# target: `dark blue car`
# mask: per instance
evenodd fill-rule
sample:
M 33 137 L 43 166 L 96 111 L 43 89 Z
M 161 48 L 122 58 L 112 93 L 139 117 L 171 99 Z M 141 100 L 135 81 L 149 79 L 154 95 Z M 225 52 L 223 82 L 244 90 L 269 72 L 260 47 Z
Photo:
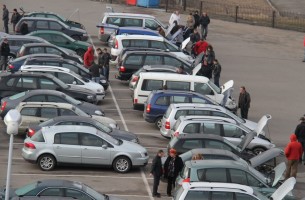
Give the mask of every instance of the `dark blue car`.
M 170 104 L 173 103 L 200 103 L 207 104 L 220 105 L 208 97 L 204 95 L 194 92 L 187 91 L 165 90 L 155 90 L 157 91 L 152 91 L 148 97 L 147 101 L 145 105 L 143 116 L 145 120 L 146 121 L 150 123 L 155 123 L 156 127 L 160 129 L 162 124 L 161 123 L 162 118 Z

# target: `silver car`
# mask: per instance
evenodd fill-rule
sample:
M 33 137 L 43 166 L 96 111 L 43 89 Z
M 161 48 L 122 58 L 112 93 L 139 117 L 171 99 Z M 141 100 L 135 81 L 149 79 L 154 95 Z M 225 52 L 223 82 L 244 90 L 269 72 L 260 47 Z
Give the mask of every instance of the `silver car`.
M 37 163 L 40 168 L 45 171 L 49 171 L 54 169 L 56 165 L 62 164 L 112 166 L 114 170 L 120 173 L 126 173 L 133 167 L 139 167 L 147 165 L 149 157 L 146 149 L 138 144 L 131 142 L 116 139 L 92 127 L 80 126 L 65 125 L 59 126 L 44 127 L 30 138 L 26 138 L 24 142 L 24 146 L 22 150 L 22 155 L 24 159 L 32 163 Z

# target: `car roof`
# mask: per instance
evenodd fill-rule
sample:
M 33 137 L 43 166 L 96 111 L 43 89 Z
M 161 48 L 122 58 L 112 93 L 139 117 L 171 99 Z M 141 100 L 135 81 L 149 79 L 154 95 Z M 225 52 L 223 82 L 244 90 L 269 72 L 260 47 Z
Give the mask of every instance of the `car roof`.
M 207 116 L 191 115 L 187 115 L 185 116 L 179 116 L 180 120 L 185 121 L 220 121 L 232 124 L 237 124 L 237 122 L 235 120 L 228 118 L 216 116 Z
M 75 75 L 75 73 L 71 70 L 70 69 L 56 66 L 48 65 L 38 66 L 40 65 L 24 65 L 23 64 L 21 72 L 22 71 L 44 71 L 57 72 L 61 72 L 68 73 L 72 75 Z
M 74 108 L 76 107 L 68 103 L 64 103 L 50 102 L 20 102 L 19 105 L 20 107 L 35 106 L 48 107 L 48 106 L 52 107 L 65 108 Z
M 75 125 L 59 125 L 57 126 L 52 126 L 42 127 L 42 133 L 46 133 L 47 135 L 61 132 L 73 132 L 90 133 L 96 135 L 97 135 L 98 130 L 94 127 L 89 126 Z M 72 127 L 74 128 L 71 128 Z
M 226 109 L 219 105 L 208 104 L 196 103 L 174 103 L 169 105 L 171 106 L 169 107 L 172 107 L 172 109 L 201 109 L 201 108 L 203 109 L 207 108 L 211 109 L 216 110 L 226 111 Z
M 54 123 L 55 122 L 64 121 L 72 121 L 81 122 L 79 121 L 86 122 L 94 122 L 95 120 L 91 118 L 83 116 L 69 116 L 67 119 L 67 116 L 60 116 L 53 118 Z
M 130 30 L 143 31 L 155 33 L 156 33 L 158 32 L 145 27 L 120 27 L 117 29 L 122 30 Z
M 233 191 L 239 190 L 242 192 L 247 193 L 252 195 L 254 192 L 253 188 L 252 188 L 248 186 L 232 183 L 226 183 L 208 182 L 193 182 L 189 183 L 185 183 L 188 184 L 188 188 L 192 190 L 204 189 L 205 188 L 210 189 L 214 189 L 235 190 Z
M 160 73 L 151 73 L 147 72 L 149 73 L 142 73 L 140 76 L 141 78 L 146 79 L 153 79 L 155 78 L 165 80 L 169 80 L 169 78 L 181 81 L 186 81 L 199 82 L 197 81 L 209 82 L 209 79 L 207 77 L 201 76 L 197 76 L 181 74 L 173 74 L 175 73 L 168 75 L 170 74 Z
M 37 21 L 41 20 L 46 21 L 55 21 L 60 22 L 60 21 L 54 18 L 50 18 L 40 17 L 24 17 L 20 19 L 25 21 L 28 20 L 33 20 Z
M 48 43 L 26 43 L 28 44 L 23 44 L 24 47 L 41 46 L 49 46 L 56 47 L 58 46 Z
M 67 35 L 63 33 L 63 32 L 51 30 L 37 30 L 32 32 L 29 34 L 36 33 L 41 33 L 54 34 L 65 35 Z
M 161 36 L 142 35 L 126 35 L 122 34 L 124 35 L 118 35 L 117 34 L 116 39 L 133 39 L 137 40 L 135 39 L 142 40 L 140 39 L 152 40 L 156 40 L 163 41 L 166 39 L 164 38 L 160 35 Z
M 106 16 L 113 17 L 113 16 L 126 17 L 137 17 L 141 19 L 144 18 L 151 18 L 155 19 L 155 17 L 151 15 L 143 14 L 126 13 L 118 13 L 108 12 L 103 14 Z
M 24 76 L 22 75 L 26 76 L 30 76 L 29 75 L 33 77 L 38 77 L 42 76 L 46 77 L 51 78 L 53 79 L 54 77 L 53 75 L 45 73 L 33 72 L 16 72 L 12 73 L 8 72 L 3 72 L 5 73 L 0 73 L 0 77 L 3 76 Z
M 20 58 L 32 59 L 36 59 L 40 58 L 41 59 L 45 59 L 42 57 L 49 58 L 57 59 L 61 59 L 63 58 L 59 55 L 53 54 L 42 53 L 38 53 L 40 54 L 31 54 L 25 55 L 21 57 L 19 57 L 13 60 L 22 59 Z
M 37 55 L 39 54 L 31 54 L 27 55 L 28 56 L 30 57 L 27 59 L 29 60 L 40 60 L 44 61 L 46 60 L 50 61 L 48 60 L 56 61 L 60 62 L 64 60 L 68 62 L 75 62 L 68 59 L 65 59 L 62 57 L 58 55 L 54 54 L 40 54 L 43 55 L 57 55 L 53 57 L 53 56 L 48 57 L 50 56 L 48 56 L 44 58 L 45 57 L 41 57 L 37 56 L 39 57 L 33 56 L 34 57 L 29 56 L 29 55 Z
M 198 93 L 191 91 L 175 90 L 155 90 L 153 91 L 152 92 L 152 93 L 157 94 L 175 94 L 190 95 L 194 95 L 201 96 L 205 98 L 207 98 L 206 96 L 199 93 Z M 158 73 L 159 75 L 159 72 L 152 72 L 154 73 Z M 147 73 L 149 73 L 148 71 Z
M 221 136 L 213 134 L 180 134 L 177 136 L 176 137 L 178 140 L 183 139 L 212 139 L 222 141 L 224 141 L 224 138 Z
M 49 14 L 60 15 L 58 14 L 53 12 L 45 11 L 32 11 L 34 12 L 30 12 L 25 15 L 28 15 L 40 13 L 45 14 Z
M 177 67 L 169 65 L 144 65 L 143 68 L 145 70 L 152 70 L 153 72 L 154 68 L 156 71 L 157 69 L 160 70 L 167 70 L 168 68 L 168 71 L 176 70 L 177 68 Z
M 51 94 L 55 95 L 66 96 L 66 94 L 62 92 L 54 90 L 42 89 L 37 89 L 33 90 L 25 91 L 27 95 L 28 94 L 34 95 L 39 94 Z
M 240 157 L 230 151 L 223 149 L 204 148 L 195 148 L 197 149 L 192 149 L 185 153 L 183 154 L 186 154 L 190 152 L 191 152 L 192 155 L 199 154 L 203 154 L 203 157 L 208 154 L 213 155 L 217 155 L 228 156 L 234 158 L 234 160 L 237 160 L 242 159 Z
M 68 180 L 52 179 L 48 179 L 44 180 L 40 180 L 36 182 L 37 184 L 37 186 L 42 187 L 59 186 L 69 187 L 74 188 L 83 189 L 83 188 L 85 185 L 80 182 L 72 181 Z
M 24 35 L 7 35 L 5 38 L 9 39 L 7 40 L 14 39 L 33 39 L 38 40 L 45 41 L 44 39 L 36 36 Z
M 186 161 L 185 164 L 188 168 L 200 169 L 205 168 L 230 168 L 235 169 L 233 168 L 242 169 L 248 169 L 248 165 L 245 163 L 233 160 L 207 160 L 209 161 L 203 160 L 192 160 L 190 161 Z

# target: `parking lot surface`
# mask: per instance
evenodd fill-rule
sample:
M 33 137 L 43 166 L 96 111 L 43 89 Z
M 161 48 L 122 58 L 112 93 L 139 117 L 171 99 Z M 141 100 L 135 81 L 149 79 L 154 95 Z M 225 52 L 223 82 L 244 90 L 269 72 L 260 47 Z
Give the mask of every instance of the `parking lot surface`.
M 305 66 L 302 62 L 303 50 L 302 45 L 303 33 L 230 23 L 212 19 L 207 40 L 214 46 L 217 59 L 221 62 L 223 68 L 221 79 L 221 84 L 233 78 L 235 87 L 234 97 L 238 97 L 239 86 L 245 85 L 252 98 L 252 102 L 248 118 L 256 122 L 264 114 L 271 114 L 273 118 L 269 126 L 270 137 L 278 147 L 283 148 L 286 144 L 298 121 L 299 117 L 304 114 L 304 79 Z M 126 174 L 118 174 L 111 169 L 103 168 L 60 167 L 51 172 L 43 172 L 36 166 L 25 162 L 20 155 L 23 144 L 23 137 L 15 137 L 13 155 L 12 178 L 11 183 L 13 187 L 19 187 L 33 181 L 43 179 L 66 179 L 84 182 L 99 192 L 115 195 L 124 199 L 154 199 L 151 195 L 152 179 L 149 175 L 151 161 L 158 149 L 165 149 L 169 140 L 162 137 L 154 125 L 145 122 L 142 116 L 143 112 L 133 110 L 132 105 L 131 92 L 128 88 L 128 83 L 117 80 L 113 77 L 117 71 L 116 67 L 112 66 L 110 72 L 110 86 L 107 92 L 105 100 L 100 105 L 108 117 L 112 118 L 118 122 L 120 128 L 136 133 L 139 137 L 141 145 L 147 148 L 150 158 L 148 166 L 140 169 L 135 169 Z M 90 40 L 95 47 L 105 47 L 97 39 L 98 30 L 95 26 L 99 21 L 106 10 L 106 3 L 86 0 L 54 0 L 50 1 L 44 0 L 37 1 L 33 0 L 9 0 L 4 2 L 10 10 L 21 6 L 27 11 L 35 11 L 42 10 L 55 12 L 67 17 L 76 9 L 80 11 L 71 18 L 84 24 L 90 36 Z M 9 136 L 5 132 L 5 128 L 2 123 L 0 137 L 0 185 L 5 185 Z M 124 5 L 112 5 L 116 11 L 151 14 L 156 16 L 162 21 L 167 23 L 170 14 L 158 9 L 148 9 L 133 7 L 128 7 Z M 294 193 L 300 199 L 305 196 L 305 167 L 300 164 L 297 183 Z M 163 199 L 167 199 L 165 183 L 161 183 L 159 189 Z

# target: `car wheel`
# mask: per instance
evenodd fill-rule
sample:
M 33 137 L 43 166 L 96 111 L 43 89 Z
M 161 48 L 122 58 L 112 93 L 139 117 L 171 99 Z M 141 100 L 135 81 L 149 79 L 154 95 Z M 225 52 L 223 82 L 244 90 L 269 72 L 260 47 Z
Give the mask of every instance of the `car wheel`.
M 76 51 L 77 55 L 81 56 L 82 57 L 83 57 L 86 51 L 83 49 L 77 49 Z
M 80 41 L 81 39 L 81 37 L 77 35 L 72 35 L 71 37 L 76 40 Z
M 158 117 L 155 122 L 155 126 L 159 129 L 161 129 L 162 125 L 162 118 L 160 117 Z
M 55 160 L 54 156 L 53 156 L 49 154 L 44 154 L 40 156 L 38 160 L 38 164 L 41 169 L 41 170 L 46 171 L 50 171 L 54 169 L 56 164 L 56 160 Z
M 131 163 L 130 159 L 125 156 L 122 156 L 118 157 L 114 160 L 113 165 L 114 170 L 120 173 L 124 173 L 128 172 L 131 168 Z
M 257 147 L 253 149 L 252 148 L 252 152 L 256 155 L 263 153 L 263 152 L 267 150 L 263 147 Z

